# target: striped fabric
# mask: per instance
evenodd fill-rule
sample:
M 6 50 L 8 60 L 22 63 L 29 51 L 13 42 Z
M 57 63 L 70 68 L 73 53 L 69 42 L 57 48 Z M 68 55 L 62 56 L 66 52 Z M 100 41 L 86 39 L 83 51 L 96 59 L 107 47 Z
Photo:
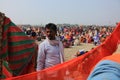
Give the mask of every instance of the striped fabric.
M 2 72 L 2 77 L 1 75 L 0 79 L 9 78 L 7 77 L 12 77 L 12 72 L 9 67 L 8 64 L 8 62 L 7 61 L 3 61 Z
M 2 42 L 2 51 L 0 51 L 0 55 L 4 61 L 8 62 L 9 66 L 8 68 L 12 71 L 12 75 L 15 76 L 23 74 L 25 74 L 27 70 L 26 70 L 29 65 L 27 64 L 30 64 L 33 56 L 35 55 L 36 50 L 36 46 L 34 40 L 33 40 L 26 35 L 23 31 L 12 22 L 11 21 L 9 18 L 5 17 L 3 27 Z M 5 75 L 4 73 L 4 77 L 5 79 Z

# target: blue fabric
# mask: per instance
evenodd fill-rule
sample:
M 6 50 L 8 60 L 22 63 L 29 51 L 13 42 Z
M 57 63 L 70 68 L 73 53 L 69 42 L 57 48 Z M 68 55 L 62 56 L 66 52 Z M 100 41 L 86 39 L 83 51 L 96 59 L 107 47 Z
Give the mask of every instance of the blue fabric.
M 85 51 L 81 51 L 80 54 L 81 55 L 85 53 Z
M 96 66 L 89 76 L 87 80 L 120 80 L 120 63 L 118 63 L 113 61 L 107 60 L 103 60 L 105 61 L 102 61 L 96 65 Z

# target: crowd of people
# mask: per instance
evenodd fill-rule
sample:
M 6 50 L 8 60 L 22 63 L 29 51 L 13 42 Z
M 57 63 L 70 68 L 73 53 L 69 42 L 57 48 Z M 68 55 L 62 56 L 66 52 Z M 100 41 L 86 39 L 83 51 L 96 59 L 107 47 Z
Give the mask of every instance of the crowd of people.
M 101 26 L 61 26 L 56 30 L 58 30 L 57 34 L 60 38 L 63 43 L 63 44 L 65 48 L 69 48 L 71 46 L 77 46 L 81 44 L 79 43 L 91 43 L 95 45 L 98 45 L 102 43 L 106 38 L 107 37 L 110 35 L 115 27 Z M 36 27 L 31 26 L 27 27 L 21 27 L 23 30 L 28 36 L 35 37 L 36 40 L 41 41 L 43 40 L 41 39 L 45 39 L 45 35 L 44 32 L 45 28 L 43 26 L 41 27 Z
M 49 62 L 44 62 L 47 61 L 50 59 L 54 59 L 49 61 L 54 61 L 50 63 L 52 63 L 57 64 L 62 62 L 60 61 L 62 60 L 55 60 L 60 58 L 54 58 L 55 54 L 54 56 L 53 52 L 54 53 L 56 54 L 55 52 L 60 51 L 58 47 L 53 45 L 51 47 L 51 42 L 56 42 L 56 37 L 59 37 L 60 41 L 61 41 L 64 48 L 68 48 L 72 46 L 80 46 L 81 43 L 90 43 L 95 45 L 95 46 L 99 45 L 104 42 L 107 37 L 111 34 L 115 27 L 101 26 L 64 26 L 56 27 L 58 26 L 52 23 L 49 24 L 44 27 L 43 26 L 41 27 L 35 27 L 31 26 L 25 27 L 20 27 L 25 33 L 26 34 L 37 42 L 40 42 L 40 44 L 37 43 L 39 47 L 38 52 L 38 57 L 36 66 L 38 63 L 37 70 L 39 70 L 43 69 L 49 66 L 51 66 L 51 64 L 49 64 Z M 75 54 L 76 57 L 80 56 L 88 52 L 89 51 L 82 50 L 78 50 Z M 45 51 L 47 52 L 45 53 L 50 53 L 51 51 L 48 50 L 52 50 L 53 55 L 45 54 L 44 50 Z M 52 58 L 47 57 L 49 58 L 45 60 L 44 60 L 46 55 L 53 57 L 52 56 L 54 57 Z M 54 45 L 60 45 L 58 44 L 60 43 L 56 44 Z M 55 56 L 59 57 L 61 56 L 57 56 L 57 55 Z M 50 44 L 47 43 L 50 42 Z M 61 58 L 65 57 L 64 56 L 62 57 Z M 42 65 L 38 65 L 40 64 L 42 64 Z M 62 52 L 64 51 L 63 49 Z M 41 63 L 46 63 L 44 64 Z M 57 53 L 58 54 L 60 52 Z M 56 62 L 57 61 L 58 61 L 57 63 Z M 50 48 L 52 49 L 49 49 Z

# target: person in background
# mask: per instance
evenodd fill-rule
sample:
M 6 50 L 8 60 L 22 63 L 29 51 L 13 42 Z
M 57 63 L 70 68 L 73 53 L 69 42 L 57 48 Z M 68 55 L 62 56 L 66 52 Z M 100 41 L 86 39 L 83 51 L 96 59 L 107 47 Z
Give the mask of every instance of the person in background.
M 46 68 L 48 68 L 53 66 L 64 62 L 64 50 L 62 42 L 61 42 L 59 37 L 57 37 L 57 26 L 56 25 L 52 23 L 48 23 L 47 25 L 46 23 L 45 30 L 46 38 L 43 42 L 39 44 L 38 52 L 37 61 L 37 66 L 36 71 L 42 70 Z
M 77 52 L 75 56 L 77 57 L 82 55 L 88 52 L 89 51 L 86 51 L 84 49 L 77 51 Z
M 68 40 L 67 39 L 63 39 L 65 40 L 62 40 L 63 46 L 65 48 L 70 48 L 70 44 Z
M 80 42 L 79 37 L 76 37 L 74 41 L 74 46 L 79 46 L 80 44 Z
M 96 46 L 100 44 L 100 39 L 99 34 L 97 34 L 93 37 L 94 43 L 95 47 Z
M 35 40 L 37 39 L 37 35 L 36 32 L 32 31 L 34 32 L 31 32 L 31 38 Z

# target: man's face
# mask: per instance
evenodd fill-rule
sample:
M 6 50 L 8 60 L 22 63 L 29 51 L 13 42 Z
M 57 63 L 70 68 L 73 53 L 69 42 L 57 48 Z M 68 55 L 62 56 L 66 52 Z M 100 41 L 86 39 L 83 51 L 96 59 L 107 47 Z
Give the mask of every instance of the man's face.
M 55 31 L 51 29 L 47 29 L 46 27 L 46 35 L 50 40 L 54 40 L 56 35 L 56 31 Z

